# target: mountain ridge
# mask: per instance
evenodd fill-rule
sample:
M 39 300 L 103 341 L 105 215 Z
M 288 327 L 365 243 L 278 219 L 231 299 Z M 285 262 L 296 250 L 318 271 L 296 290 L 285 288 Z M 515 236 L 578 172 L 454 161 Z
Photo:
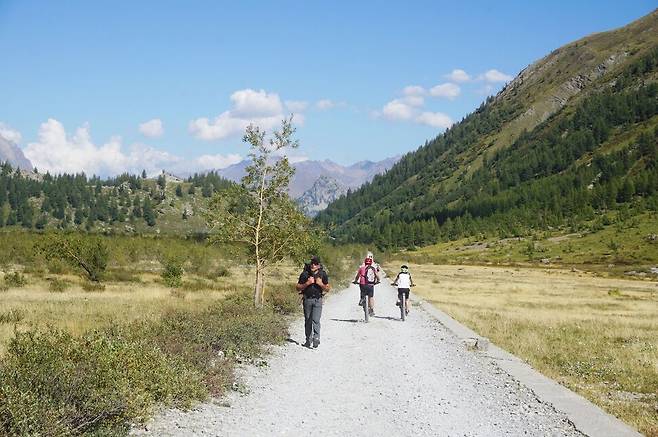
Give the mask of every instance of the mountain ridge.
M 467 221 L 470 227 L 487 228 L 481 222 L 494 222 L 485 215 L 474 216 L 475 208 L 467 207 L 480 197 L 488 197 L 496 205 L 502 204 L 496 186 L 506 176 L 496 173 L 501 166 L 520 172 L 518 184 L 499 188 L 515 196 L 537 181 L 550 177 L 560 179 L 567 172 L 582 174 L 581 163 L 589 164 L 599 150 L 607 153 L 615 150 L 618 134 L 626 132 L 634 142 L 646 130 L 650 137 L 657 122 L 647 114 L 654 111 L 655 99 L 651 86 L 658 80 L 655 66 L 658 50 L 658 11 L 654 12 L 623 28 L 586 37 L 557 49 L 524 69 L 494 97 L 489 97 L 479 108 L 442 134 L 405 156 L 385 174 L 333 203 L 316 217 L 319 223 L 335 228 L 336 235 L 344 240 L 368 242 L 378 241 L 383 245 L 420 245 L 463 234 L 463 230 L 451 230 L 454 220 Z M 548 173 L 536 172 L 540 167 L 526 158 L 551 163 L 558 152 L 566 157 Z M 645 155 L 637 155 L 640 165 L 634 172 L 649 168 Z M 587 147 L 581 151 L 574 129 L 585 139 Z M 529 168 L 521 170 L 507 162 L 513 158 Z M 527 226 L 531 220 L 519 213 L 514 219 Z M 584 120 L 584 109 L 596 112 L 591 120 Z M 496 206 L 496 214 L 504 215 L 511 210 Z M 425 235 L 408 239 L 402 236 L 405 232 Z M 540 146 L 527 143 L 529 137 L 535 137 Z M 526 155 L 510 155 L 515 149 L 522 149 Z M 626 176 L 614 174 L 624 184 Z M 615 111 L 624 116 L 615 117 Z M 524 205 L 512 205 L 518 209 Z

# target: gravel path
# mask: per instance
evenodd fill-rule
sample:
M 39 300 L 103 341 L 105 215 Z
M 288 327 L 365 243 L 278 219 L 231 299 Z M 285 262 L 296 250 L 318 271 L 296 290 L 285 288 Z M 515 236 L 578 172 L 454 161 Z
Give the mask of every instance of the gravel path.
M 493 361 L 481 353 L 468 350 L 441 325 L 416 306 L 405 322 L 399 321 L 399 310 L 395 305 L 396 291 L 387 284 L 376 287 L 376 317 L 367 324 L 362 321 L 362 309 L 357 306 L 358 288 L 354 286 L 328 298 L 323 309 L 321 346 L 315 350 L 304 348 L 292 341 L 303 342 L 303 319 L 291 325 L 291 343 L 274 349 L 266 367 L 242 369 L 240 377 L 248 393 L 233 392 L 226 397 L 188 412 L 168 410 L 149 423 L 146 430 L 133 431 L 134 435 L 179 436 L 205 435 L 240 436 L 368 435 L 461 436 L 580 436 L 563 414 L 537 399 L 534 394 L 498 368 Z

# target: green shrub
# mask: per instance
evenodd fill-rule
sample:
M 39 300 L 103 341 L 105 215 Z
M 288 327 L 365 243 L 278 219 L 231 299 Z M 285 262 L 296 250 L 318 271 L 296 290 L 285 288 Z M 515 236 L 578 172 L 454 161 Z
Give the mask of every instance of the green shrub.
M 127 430 L 128 421 L 141 421 L 148 417 L 154 404 L 162 402 L 179 406 L 189 406 L 191 402 L 206 397 L 201 374 L 179 360 L 172 359 L 148 343 L 127 339 L 119 329 L 114 332 L 94 333 L 79 339 L 60 331 L 19 333 L 11 342 L 0 368 L 0 430 L 9 435 L 64 435 Z
M 17 271 L 15 272 L 6 274 L 4 278 L 5 284 L 10 288 L 19 288 L 23 287 L 27 284 L 27 280 L 25 276 Z
M 134 272 L 128 270 L 122 269 L 116 269 L 109 271 L 105 274 L 104 278 L 106 281 L 127 282 L 138 283 L 142 282 L 141 278 Z
M 63 280 L 56 278 L 54 278 L 50 281 L 49 286 L 49 291 L 58 293 L 66 291 L 71 285 L 71 283 L 65 280 Z
M 67 267 L 68 267 L 66 263 L 60 259 L 55 258 L 48 261 L 48 269 L 49 273 L 53 274 L 57 274 L 60 275 L 65 273 L 68 271 Z
M 178 259 L 173 257 L 164 260 L 163 265 L 164 269 L 161 273 L 161 276 L 165 284 L 170 287 L 180 287 L 182 284 L 182 279 L 183 271 L 182 262 Z
M 208 279 L 213 280 L 217 280 L 217 279 L 230 276 L 230 271 L 224 266 L 221 265 L 199 273 Z
M 60 234 L 54 233 L 47 235 L 35 245 L 38 252 L 40 253 L 50 262 L 57 260 L 63 261 L 74 267 L 79 268 L 86 276 L 91 281 L 97 282 L 101 280 L 106 269 L 109 257 L 109 248 L 102 237 L 79 234 Z
M 98 282 L 88 281 L 83 281 L 81 284 L 82 289 L 87 292 L 100 292 L 105 290 L 105 286 L 102 284 Z
M 285 286 L 279 285 L 277 286 L 273 286 L 266 290 L 266 300 L 273 308 L 276 311 L 283 314 L 291 314 L 300 310 L 300 296 L 297 291 L 293 286 Z

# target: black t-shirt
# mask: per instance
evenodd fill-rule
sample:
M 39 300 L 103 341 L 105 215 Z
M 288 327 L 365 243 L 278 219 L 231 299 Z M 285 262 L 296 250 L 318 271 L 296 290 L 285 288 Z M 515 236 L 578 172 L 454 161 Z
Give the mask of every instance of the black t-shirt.
M 327 285 L 329 282 L 328 276 L 324 270 L 320 269 L 313 274 L 311 271 L 305 270 L 301 273 L 297 284 L 304 284 L 312 274 L 315 277 L 321 277 L 323 284 Z M 321 287 L 314 283 L 306 288 L 302 292 L 305 297 L 314 298 L 318 298 L 322 297 L 323 291 Z

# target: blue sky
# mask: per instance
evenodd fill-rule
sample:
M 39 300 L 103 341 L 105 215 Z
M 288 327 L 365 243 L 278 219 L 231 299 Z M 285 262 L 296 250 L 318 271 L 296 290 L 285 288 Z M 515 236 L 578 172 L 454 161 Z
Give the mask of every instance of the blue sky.
M 0 50 L 3 60 L 0 70 L 0 134 L 17 142 L 40 169 L 108 174 L 126 170 L 167 168 L 177 171 L 227 165 L 246 155 L 247 147 L 241 143 L 241 131 L 247 121 L 255 121 L 270 129 L 285 114 L 295 112 L 301 146 L 295 156 L 349 163 L 364 159 L 379 159 L 413 150 L 477 107 L 487 94 L 493 94 L 518 71 L 559 46 L 586 35 L 619 27 L 652 11 L 656 1 L 593 1 L 499 2 L 479 1 L 449 2 L 429 1 L 383 2 L 240 1 L 0 1 Z

